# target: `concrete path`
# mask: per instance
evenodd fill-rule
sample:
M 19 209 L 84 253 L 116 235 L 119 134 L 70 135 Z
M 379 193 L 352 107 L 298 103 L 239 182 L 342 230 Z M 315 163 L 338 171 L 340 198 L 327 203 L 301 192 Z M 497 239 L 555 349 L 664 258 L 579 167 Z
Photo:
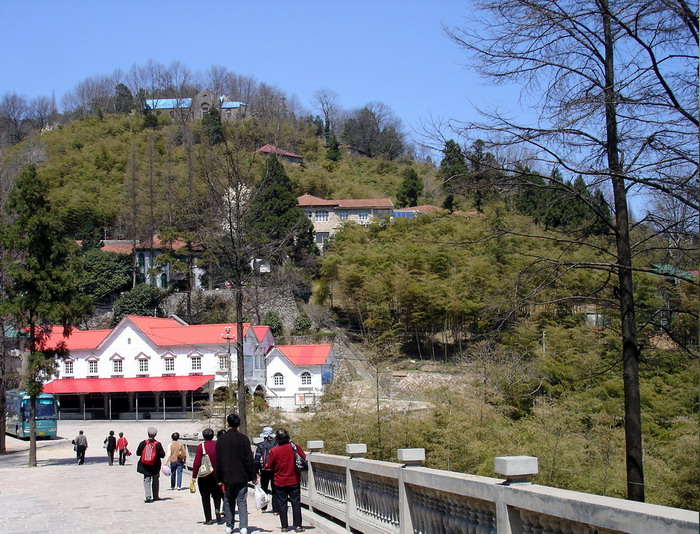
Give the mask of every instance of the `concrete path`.
M 37 455 L 38 467 L 27 468 L 29 442 L 7 436 L 8 453 L 0 458 L 0 533 L 69 533 L 73 534 L 94 533 L 105 534 L 128 533 L 158 534 L 187 533 L 225 533 L 224 525 L 205 525 L 199 492 L 192 494 L 188 491 L 170 491 L 169 477 L 161 476 L 161 501 L 148 504 L 144 503 L 143 477 L 136 470 L 136 456 L 132 455 L 125 466 L 119 466 L 116 458 L 113 466 L 109 466 L 102 442 L 110 430 L 124 433 L 133 452 L 146 434 L 146 429 L 152 425 L 158 429 L 158 438 L 167 448 L 172 432 L 183 434 L 203 431 L 203 423 L 188 421 L 141 421 L 63 421 L 59 423 L 59 437 L 48 441 L 39 441 Z M 280 533 L 279 516 L 255 509 L 252 487 L 248 493 L 249 533 Z M 85 465 L 78 466 L 71 442 L 80 429 L 84 430 L 88 443 Z M 310 525 L 306 512 L 304 526 L 311 534 L 325 534 L 330 531 Z M 187 470 L 183 475 L 183 486 L 188 485 L 191 477 Z M 291 522 L 291 509 L 288 513 Z

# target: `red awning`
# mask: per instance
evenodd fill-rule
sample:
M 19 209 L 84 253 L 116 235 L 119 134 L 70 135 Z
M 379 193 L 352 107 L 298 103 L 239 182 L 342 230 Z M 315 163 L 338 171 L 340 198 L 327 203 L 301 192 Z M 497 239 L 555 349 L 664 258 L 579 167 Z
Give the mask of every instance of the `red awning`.
M 56 379 L 45 385 L 43 389 L 45 393 L 59 394 L 98 393 L 156 392 L 171 391 L 190 391 L 197 390 L 212 379 L 215 375 L 198 375 L 196 376 L 148 377 L 130 378 L 95 378 L 73 379 Z

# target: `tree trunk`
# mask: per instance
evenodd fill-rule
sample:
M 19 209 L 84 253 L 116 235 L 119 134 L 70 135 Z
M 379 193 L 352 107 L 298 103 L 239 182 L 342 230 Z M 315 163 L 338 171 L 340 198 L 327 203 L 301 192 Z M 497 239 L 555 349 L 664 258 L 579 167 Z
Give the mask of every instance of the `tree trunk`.
M 245 364 L 243 334 L 243 288 L 239 282 L 236 287 L 236 326 L 237 330 L 236 341 L 237 367 L 237 391 L 238 411 L 241 421 L 240 430 L 243 434 L 247 434 L 246 398 L 245 383 Z
M 36 395 L 31 395 L 30 400 L 30 444 L 28 466 L 33 467 L 37 466 L 36 441 Z
M 619 302 L 621 315 L 625 426 L 627 483 L 628 499 L 644 502 L 644 492 L 640 389 L 638 369 L 639 357 L 633 288 L 632 268 L 632 258 L 629 231 L 629 218 L 624 177 L 618 149 L 618 135 L 614 70 L 614 45 L 607 0 L 601 0 L 603 16 L 605 47 L 605 106 L 607 142 L 606 146 L 608 165 L 613 189 L 616 224 L 616 240 L 619 288 Z

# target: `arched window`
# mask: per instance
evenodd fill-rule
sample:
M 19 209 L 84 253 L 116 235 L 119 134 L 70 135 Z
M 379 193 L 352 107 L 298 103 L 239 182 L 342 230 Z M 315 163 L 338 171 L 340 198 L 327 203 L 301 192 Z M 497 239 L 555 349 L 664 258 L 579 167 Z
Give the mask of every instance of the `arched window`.
M 306 371 L 304 371 L 301 375 L 301 385 L 304 386 L 310 386 L 312 383 L 312 377 L 310 372 Z
M 284 384 L 284 378 L 282 374 L 278 372 L 273 375 L 273 382 L 274 386 L 283 386 Z
M 168 287 L 168 280 L 167 275 L 166 273 L 162 273 L 160 279 L 161 277 L 161 288 L 163 289 L 167 289 Z

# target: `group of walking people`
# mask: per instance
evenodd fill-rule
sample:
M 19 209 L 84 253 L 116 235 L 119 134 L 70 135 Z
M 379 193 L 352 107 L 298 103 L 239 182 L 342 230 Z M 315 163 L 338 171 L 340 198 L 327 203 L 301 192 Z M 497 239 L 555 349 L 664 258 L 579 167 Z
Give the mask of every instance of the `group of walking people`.
M 282 532 L 303 532 L 301 513 L 300 488 L 301 475 L 295 466 L 295 452 L 305 459 L 305 453 L 297 444 L 291 444 L 289 433 L 282 428 L 273 433 L 272 427 L 265 427 L 261 436 L 264 440 L 257 446 L 255 455 L 253 455 L 249 438 L 239 431 L 240 417 L 236 414 L 230 414 L 227 418 L 228 430 L 220 432 L 214 442 L 214 431 L 210 429 L 203 431 L 204 442 L 197 446 L 193 467 L 193 480 L 197 479 L 206 525 L 225 522 L 227 534 L 233 532 L 235 513 L 238 508 L 239 534 L 248 534 L 247 491 L 250 483 L 260 483 L 265 493 L 272 496 L 272 513 L 279 515 Z M 292 509 L 292 526 L 289 525 L 287 512 L 288 502 Z
M 103 444 L 107 454 L 108 463 L 111 467 L 113 464 L 115 453 L 118 453 L 118 461 L 119 465 L 125 465 L 127 456 L 131 454 L 127 447 L 129 443 L 122 432 L 119 433 L 119 438 L 115 438 L 115 433 L 111 430 L 108 436 L 104 439 Z M 85 459 L 85 454 L 88 447 L 88 442 L 83 430 L 80 430 L 78 435 L 72 441 L 76 455 L 78 464 L 83 466 Z
M 265 427 L 261 435 L 263 439 L 253 454 L 249 438 L 239 430 L 241 419 L 234 413 L 227 416 L 227 430 L 220 430 L 215 441 L 215 432 L 209 428 L 201 432 L 204 439 L 196 448 L 192 469 L 191 491 L 199 490 L 206 524 L 226 523 L 226 534 L 232 533 L 237 509 L 240 534 L 248 534 L 247 492 L 250 483 L 260 484 L 265 493 L 271 496 L 273 514 L 279 515 L 281 532 L 303 532 L 300 490 L 301 475 L 296 466 L 296 456 L 306 459 L 305 453 L 299 445 L 291 442 L 289 433 L 283 427 L 275 431 L 270 427 Z M 135 453 L 138 458 L 137 471 L 142 474 L 146 504 L 160 500 L 160 472 L 170 476 L 170 490 L 182 490 L 182 476 L 187 459 L 187 452 L 178 432 L 173 433 L 167 450 L 156 438 L 158 429 L 150 426 L 147 430 L 148 437 L 139 443 Z M 119 451 L 119 465 L 124 465 L 129 452 L 128 442 L 120 431 L 118 439 L 111 430 L 103 442 L 108 456 L 109 465 L 113 465 L 115 451 Z M 87 439 L 81 429 L 79 435 L 73 440 L 79 464 L 84 464 Z M 292 509 L 292 525 L 288 521 L 288 504 Z

